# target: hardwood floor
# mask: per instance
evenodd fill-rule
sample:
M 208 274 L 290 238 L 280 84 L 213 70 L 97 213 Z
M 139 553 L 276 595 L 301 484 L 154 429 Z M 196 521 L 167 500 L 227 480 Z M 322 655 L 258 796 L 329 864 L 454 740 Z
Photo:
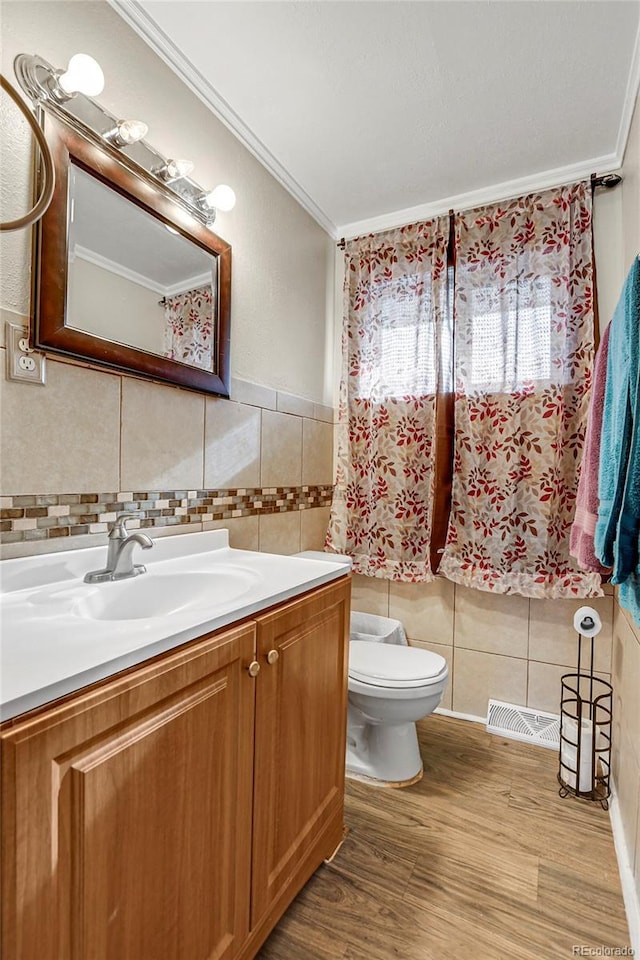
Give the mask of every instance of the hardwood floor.
M 321 867 L 298 896 L 258 954 L 259 960 L 468 960 L 560 960 L 574 956 L 572 946 L 619 947 L 630 944 L 608 814 L 594 804 L 557 796 L 557 753 L 487 734 L 480 725 L 434 715 L 418 726 L 426 773 L 420 783 L 402 790 L 379 789 L 347 780 L 346 819 L 350 834 L 332 863 Z

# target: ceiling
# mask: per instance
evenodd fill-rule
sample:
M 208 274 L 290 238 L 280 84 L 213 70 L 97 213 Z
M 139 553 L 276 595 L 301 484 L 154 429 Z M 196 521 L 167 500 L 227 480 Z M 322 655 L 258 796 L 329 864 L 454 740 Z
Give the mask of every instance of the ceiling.
M 443 209 L 511 195 L 617 167 L 621 162 L 640 76 L 640 3 L 635 0 L 511 0 L 507 2 L 370 0 L 268 0 L 111 0 L 112 4 L 330 232 L 337 234 L 379 228 Z

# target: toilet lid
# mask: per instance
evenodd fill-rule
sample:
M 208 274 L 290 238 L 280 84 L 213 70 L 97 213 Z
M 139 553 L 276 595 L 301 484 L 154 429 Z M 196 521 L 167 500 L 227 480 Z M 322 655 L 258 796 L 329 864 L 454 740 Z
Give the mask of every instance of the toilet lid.
M 349 675 L 362 682 L 376 686 L 387 687 L 408 687 L 427 686 L 437 682 L 447 675 L 447 664 L 443 657 L 428 650 L 389 644 L 352 640 L 350 644 Z

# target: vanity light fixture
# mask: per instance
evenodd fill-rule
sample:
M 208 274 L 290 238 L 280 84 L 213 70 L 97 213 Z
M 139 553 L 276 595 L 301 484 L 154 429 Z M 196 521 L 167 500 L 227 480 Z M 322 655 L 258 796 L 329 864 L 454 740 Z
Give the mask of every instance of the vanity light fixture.
M 210 192 L 188 177 L 194 167 L 190 160 L 178 159 L 167 159 L 144 139 L 148 130 L 147 125 L 139 120 L 120 120 L 92 98 L 102 91 L 104 84 L 104 75 L 98 63 L 90 55 L 78 54 L 72 57 L 66 70 L 58 70 L 38 55 L 19 54 L 14 61 L 14 69 L 20 85 L 36 106 L 44 108 L 89 139 L 97 146 L 104 147 L 105 142 L 118 150 L 137 143 L 135 151 L 121 153 L 118 158 L 121 165 L 141 176 L 153 189 L 162 191 L 188 211 L 189 215 L 209 227 L 214 223 L 217 210 L 228 213 L 236 203 L 235 192 L 223 183 Z
M 116 147 L 124 147 L 132 144 L 144 138 L 148 131 L 148 126 L 143 121 L 137 120 L 120 120 L 114 127 L 103 134 L 103 138 Z
M 152 173 L 167 184 L 186 177 L 192 172 L 194 165 L 191 161 L 182 159 L 169 159 L 166 163 L 152 171 Z

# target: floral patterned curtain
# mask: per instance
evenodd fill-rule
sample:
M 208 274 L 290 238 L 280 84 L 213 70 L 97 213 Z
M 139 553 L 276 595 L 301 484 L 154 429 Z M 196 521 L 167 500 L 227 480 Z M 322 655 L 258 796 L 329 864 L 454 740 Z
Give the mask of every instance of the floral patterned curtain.
M 213 367 L 212 312 L 212 285 L 205 285 L 165 299 L 164 357 L 182 362 L 211 371 Z
M 467 212 L 456 216 L 455 346 L 455 451 L 452 508 L 445 550 L 440 570 L 451 580 L 477 588 L 532 597 L 587 597 L 601 594 L 599 574 L 581 572 L 569 557 L 569 535 L 574 513 L 579 464 L 583 447 L 593 354 L 594 282 L 592 266 L 591 189 L 586 182 Z
M 345 250 L 343 361 L 340 402 L 337 477 L 327 538 L 328 548 L 352 556 L 355 573 L 402 581 L 425 581 L 433 578 L 429 557 L 434 479 L 436 399 L 438 388 L 441 339 L 447 323 L 447 261 L 448 217 L 350 241 Z

